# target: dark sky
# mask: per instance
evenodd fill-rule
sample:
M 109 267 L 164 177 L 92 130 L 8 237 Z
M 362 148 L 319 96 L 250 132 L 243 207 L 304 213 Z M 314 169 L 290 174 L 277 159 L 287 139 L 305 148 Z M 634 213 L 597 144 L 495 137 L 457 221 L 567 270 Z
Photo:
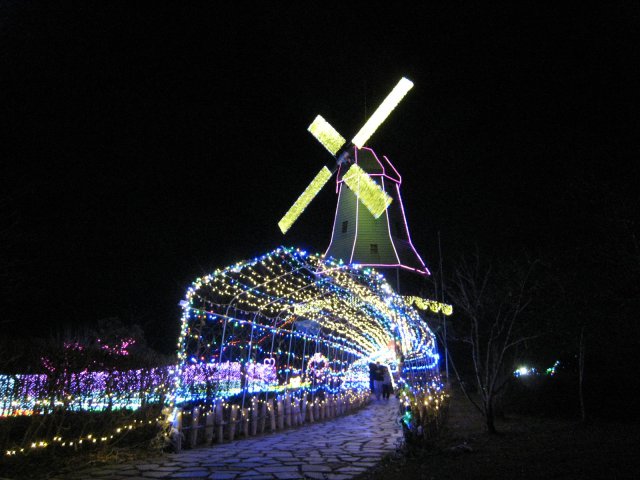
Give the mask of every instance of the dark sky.
M 446 6 L 333 6 L 323 2 L 261 2 L 261 7 L 222 7 L 220 2 L 206 2 L 185 9 L 183 2 L 12 2 L 0 2 L 0 127 L 3 134 L 0 173 L 2 227 L 2 320 L 12 334 L 46 334 L 64 324 L 89 324 L 110 315 L 142 324 L 152 345 L 169 351 L 178 331 L 179 301 L 191 280 L 214 269 L 286 244 L 323 252 L 329 241 L 336 198 L 328 187 L 284 238 L 275 224 L 329 157 L 305 128 L 320 113 L 349 139 L 403 74 L 414 81 L 415 87 L 368 145 L 389 157 L 404 177 L 402 192 L 414 242 L 429 265 L 437 262 L 437 231 L 441 232 L 445 255 L 454 255 L 473 244 L 533 249 L 544 255 L 568 255 L 590 230 L 582 203 L 584 182 L 597 181 L 617 191 L 637 190 L 637 56 L 638 4 L 622 2 L 584 11 L 582 5 L 561 10 L 538 3 L 506 4 L 492 10 Z

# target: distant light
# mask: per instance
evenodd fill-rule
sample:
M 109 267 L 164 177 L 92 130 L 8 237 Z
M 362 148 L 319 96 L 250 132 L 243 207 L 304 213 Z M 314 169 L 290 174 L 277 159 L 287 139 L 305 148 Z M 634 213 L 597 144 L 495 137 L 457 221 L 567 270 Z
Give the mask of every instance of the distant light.
M 367 121 L 353 139 L 352 143 L 361 149 L 371 136 L 386 119 L 413 86 L 413 82 L 403 77 Z
M 537 373 L 536 369 L 534 368 L 530 368 L 526 366 L 522 366 L 513 372 L 513 376 L 519 377 L 523 376 L 536 375 Z
M 547 375 L 553 376 L 555 375 L 557 371 L 557 367 L 559 367 L 560 363 L 559 361 L 556 361 L 553 366 L 547 369 L 546 372 Z

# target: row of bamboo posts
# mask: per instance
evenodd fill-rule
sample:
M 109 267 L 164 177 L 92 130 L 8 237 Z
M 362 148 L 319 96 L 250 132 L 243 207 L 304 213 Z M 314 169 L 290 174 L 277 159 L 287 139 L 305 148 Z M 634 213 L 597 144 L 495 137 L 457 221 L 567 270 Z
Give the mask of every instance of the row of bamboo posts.
M 370 396 L 353 394 L 327 394 L 323 401 L 318 398 L 309 401 L 305 395 L 299 397 L 288 392 L 273 399 L 261 400 L 254 396 L 250 399 L 249 406 L 244 408 L 240 405 L 228 403 L 221 398 L 208 407 L 197 406 L 190 410 L 181 412 L 177 418 L 177 429 L 180 434 L 176 436 L 174 448 L 178 450 L 228 441 L 233 441 L 238 438 L 270 433 L 334 418 L 358 409 L 367 404 Z

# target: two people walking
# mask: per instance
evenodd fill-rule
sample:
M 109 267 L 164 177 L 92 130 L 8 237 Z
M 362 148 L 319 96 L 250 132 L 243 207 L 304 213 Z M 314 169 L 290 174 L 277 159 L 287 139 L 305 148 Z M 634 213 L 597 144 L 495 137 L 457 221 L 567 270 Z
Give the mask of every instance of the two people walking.
M 392 389 L 392 383 L 390 371 L 387 365 L 382 365 L 378 362 L 374 363 L 373 362 L 369 364 L 369 372 L 371 393 L 375 395 L 377 400 L 380 400 L 381 395 L 385 399 L 389 399 Z

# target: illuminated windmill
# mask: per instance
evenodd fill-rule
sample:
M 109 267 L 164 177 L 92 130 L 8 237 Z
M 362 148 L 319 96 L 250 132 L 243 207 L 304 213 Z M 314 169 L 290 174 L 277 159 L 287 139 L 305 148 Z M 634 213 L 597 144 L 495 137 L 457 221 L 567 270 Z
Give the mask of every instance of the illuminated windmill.
M 413 86 L 410 80 L 402 78 L 352 140 L 351 145 L 340 151 L 347 141 L 325 120 L 318 115 L 308 129 L 336 159 L 336 166 L 332 171 L 325 167 L 321 170 L 279 223 L 284 234 L 336 171 L 338 202 L 331 239 L 326 255 L 341 259 L 347 263 L 368 266 L 401 268 L 428 275 L 429 271 L 411 241 L 400 194 L 401 176 L 386 156 L 378 157 L 372 149 L 363 146 Z

